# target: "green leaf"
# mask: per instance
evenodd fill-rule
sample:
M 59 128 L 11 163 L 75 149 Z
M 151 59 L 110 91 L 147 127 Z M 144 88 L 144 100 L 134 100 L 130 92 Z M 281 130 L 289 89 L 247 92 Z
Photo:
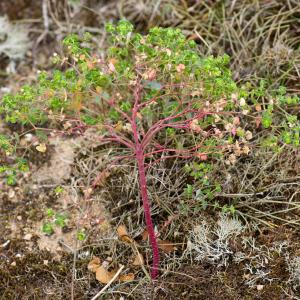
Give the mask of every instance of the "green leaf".
M 44 223 L 42 227 L 42 232 L 48 235 L 50 235 L 54 233 L 54 229 L 52 224 L 50 223 Z
M 193 185 L 187 184 L 187 185 L 185 189 L 185 193 L 187 196 L 187 197 L 191 198 L 193 196 L 193 192 L 194 190 Z
M 16 183 L 16 178 L 15 174 L 10 174 L 6 177 L 6 181 L 8 185 L 15 185 Z
M 262 115 L 262 124 L 264 128 L 269 128 L 272 124 L 272 114 L 269 112 L 264 112 Z
M 49 217 L 53 217 L 55 214 L 54 210 L 52 208 L 48 208 L 46 211 L 47 216 Z
M 80 241 L 84 241 L 86 238 L 86 234 L 84 229 L 81 229 L 81 230 L 77 232 L 77 239 Z
M 61 226 L 59 227 L 64 227 L 66 224 L 66 216 L 62 214 L 57 213 L 55 216 L 55 221 L 54 221 L 56 225 Z
M 57 195 L 61 194 L 64 190 L 64 188 L 60 186 L 57 186 L 54 190 L 54 191 Z
M 144 83 L 145 81 L 145 88 L 148 88 L 152 90 L 161 90 L 162 88 L 162 84 L 156 81 L 149 81 L 145 80 Z

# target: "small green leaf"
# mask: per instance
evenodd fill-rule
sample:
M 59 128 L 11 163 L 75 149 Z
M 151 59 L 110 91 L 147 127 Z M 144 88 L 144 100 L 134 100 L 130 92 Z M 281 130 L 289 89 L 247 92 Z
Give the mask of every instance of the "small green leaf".
M 6 179 L 7 184 L 10 185 L 14 185 L 16 182 L 16 178 L 15 174 L 9 174 Z
M 61 226 L 59 227 L 64 227 L 66 224 L 66 216 L 62 214 L 57 213 L 55 216 L 55 221 L 54 221 L 56 225 Z
M 61 194 L 64 190 L 63 187 L 59 186 L 57 186 L 54 190 L 54 191 L 57 195 Z
M 48 235 L 50 235 L 54 233 L 53 225 L 50 223 L 44 223 L 42 227 L 42 232 Z
M 55 214 L 54 210 L 52 208 L 48 208 L 46 211 L 47 216 L 49 217 L 53 217 Z
M 185 192 L 187 196 L 188 198 L 189 196 L 189 198 L 193 196 L 193 192 L 194 188 L 193 190 L 193 185 L 187 184 L 186 189 L 185 187 Z
M 84 229 L 81 229 L 81 230 L 77 232 L 77 239 L 80 241 L 84 241 L 86 238 L 86 234 Z
M 269 128 L 272 124 L 272 114 L 269 112 L 264 112 L 262 115 L 262 124 L 264 128 Z

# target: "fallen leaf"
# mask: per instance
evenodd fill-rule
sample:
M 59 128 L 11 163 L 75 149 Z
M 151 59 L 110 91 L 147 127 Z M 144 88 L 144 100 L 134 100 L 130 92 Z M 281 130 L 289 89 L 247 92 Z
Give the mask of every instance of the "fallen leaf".
M 159 249 L 160 249 L 166 253 L 170 253 L 176 250 L 177 250 L 177 249 L 173 243 L 167 240 L 158 240 L 158 245 Z
M 133 281 L 135 277 L 133 273 L 130 273 L 116 276 L 116 275 L 121 269 L 118 271 L 119 270 L 115 270 L 109 271 L 105 268 L 108 267 L 108 264 L 104 265 L 105 262 L 109 263 L 106 261 L 101 265 L 100 266 L 101 261 L 99 258 L 95 257 L 89 262 L 88 266 L 88 270 L 92 271 L 92 272 L 96 273 L 96 279 L 100 282 L 104 284 L 108 283 L 114 278 L 113 282 L 114 281 L 118 279 L 122 282 L 126 282 Z M 116 278 L 113 277 L 117 276 L 116 277 Z
M 255 105 L 255 109 L 258 113 L 259 112 L 263 109 L 262 108 L 260 104 L 256 104 L 258 105 Z
M 129 273 L 127 274 L 121 275 L 119 276 L 119 280 L 122 282 L 128 282 L 133 281 L 135 277 L 133 273 Z
M 98 271 L 97 270 L 100 266 L 101 262 L 99 258 L 98 257 L 94 257 L 89 263 L 88 266 L 88 270 L 94 272 Z
M 41 145 L 40 143 L 37 147 L 36 145 L 36 150 L 42 153 L 45 153 L 47 149 L 45 144 L 43 142 Z
M 134 266 L 140 266 L 144 265 L 144 259 L 141 253 L 138 253 L 135 257 L 132 264 Z
M 100 282 L 105 284 L 109 282 L 114 276 L 117 272 L 118 271 L 114 271 L 116 270 L 110 271 L 106 270 L 103 266 L 99 266 L 96 271 L 96 279 Z
M 120 225 L 119 227 L 118 225 L 117 232 L 119 237 L 121 241 L 129 243 L 133 243 L 133 239 L 129 236 L 127 229 L 125 225 Z
M 149 232 L 145 229 L 142 234 L 142 240 L 144 241 L 148 240 L 148 235 L 149 237 L 148 233 Z
M 166 253 L 169 253 L 174 251 L 177 250 L 177 249 L 173 243 L 167 240 L 162 240 L 158 239 L 157 241 L 159 249 L 160 249 Z M 142 240 L 145 241 L 148 239 L 148 231 L 145 229 L 142 234 Z
M 101 260 L 97 257 L 95 257 L 89 262 L 88 266 L 88 270 L 92 271 L 92 272 L 96 273 L 96 279 L 100 282 L 105 284 L 107 283 L 113 278 L 117 271 L 113 270 L 114 271 L 109 271 L 106 269 L 105 269 L 104 265 L 99 265 L 101 264 Z
M 127 230 L 126 226 L 122 224 L 123 225 L 119 225 L 117 229 L 117 231 L 119 238 L 122 238 L 123 236 L 127 236 L 129 235 Z

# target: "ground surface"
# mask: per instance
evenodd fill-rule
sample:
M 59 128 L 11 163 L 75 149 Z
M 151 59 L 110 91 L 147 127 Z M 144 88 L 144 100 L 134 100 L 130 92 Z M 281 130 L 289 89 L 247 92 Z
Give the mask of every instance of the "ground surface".
M 103 299 L 300 299 L 300 233 L 299 229 L 300 175 L 300 152 L 288 149 L 276 155 L 259 150 L 230 168 L 220 165 L 212 176 L 219 178 L 227 195 L 220 195 L 218 201 L 223 204 L 234 204 L 240 212 L 238 224 L 233 225 L 230 218 L 224 219 L 216 210 L 197 211 L 187 217 L 178 207 L 172 186 L 183 187 L 181 165 L 164 165 L 165 171 L 157 170 L 150 174 L 154 179 L 149 191 L 152 196 L 154 222 L 161 228 L 161 239 L 172 245 L 162 248 L 161 276 L 153 286 L 149 281 L 148 276 L 151 254 L 145 233 L 142 210 L 137 191 L 136 173 L 131 166 L 118 166 L 111 170 L 89 203 L 84 202 L 84 192 L 106 163 L 110 149 L 96 142 L 95 132 L 91 131 L 85 137 L 75 136 L 65 139 L 53 139 L 45 153 L 38 152 L 33 145 L 27 147 L 24 155 L 30 163 L 30 171 L 20 177 L 16 186 L 8 187 L 2 179 L 0 186 L 0 299 L 91 299 L 104 286 L 87 267 L 94 256 L 110 263 L 112 269 L 124 264 L 124 273 L 134 273 L 133 281 L 113 283 L 102 295 Z M 43 18 L 41 1 L 14 0 L 0 2 L 0 14 L 28 25 L 32 44 L 24 58 L 16 62 L 16 73 L 9 72 L 10 59 L 3 54 L 0 58 L 1 73 L 0 78 L 1 96 L 9 90 L 14 91 L 24 83 L 33 81 L 37 69 L 49 69 L 53 67 L 48 58 L 54 51 L 60 52 L 59 40 L 70 31 L 81 32 L 88 30 L 96 34 L 95 40 L 103 47 L 103 23 L 126 16 L 143 32 L 153 25 L 178 26 L 190 37 L 198 42 L 203 54 L 226 52 L 233 57 L 232 66 L 235 78 L 239 81 L 249 80 L 255 82 L 262 77 L 268 77 L 274 86 L 283 83 L 296 93 L 300 91 L 299 59 L 300 1 L 255 1 L 232 1 L 232 5 L 224 5 L 219 1 L 175 1 L 92 1 L 61 1 L 49 0 L 47 13 L 50 21 L 48 29 Z M 55 227 L 55 233 L 48 237 L 40 229 L 48 218 L 46 211 L 50 209 L 68 215 L 65 227 Z M 126 243 L 117 233 L 120 224 L 126 224 L 128 235 L 137 243 Z M 1 132 L 12 134 L 23 129 L 1 123 Z M 79 228 L 85 228 L 86 240 L 80 241 L 76 236 Z M 133 264 L 138 250 L 144 258 L 144 264 Z M 229 231 L 226 239 L 220 238 L 220 229 Z M 196 239 L 205 231 L 208 237 L 205 241 Z M 226 227 L 228 223 L 235 227 L 235 235 Z M 296 209 L 289 209 L 288 201 L 295 203 Z M 64 188 L 61 192 L 54 191 L 57 186 Z

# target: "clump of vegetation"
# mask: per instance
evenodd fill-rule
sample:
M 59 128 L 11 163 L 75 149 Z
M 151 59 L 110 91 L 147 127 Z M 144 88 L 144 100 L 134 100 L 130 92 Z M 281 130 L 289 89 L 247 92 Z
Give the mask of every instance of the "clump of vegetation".
M 64 214 L 57 212 L 50 208 L 48 208 L 46 212 L 48 221 L 44 223 L 42 227 L 42 232 L 48 235 L 50 235 L 54 233 L 55 231 L 55 226 L 57 226 L 61 228 L 64 228 L 66 225 L 67 220 L 67 216 Z
M 201 57 L 194 41 L 187 40 L 179 29 L 153 27 L 146 36 L 134 32 L 132 24 L 123 20 L 116 25 L 110 24 L 106 25 L 110 47 L 103 53 L 96 53 L 89 47 L 90 36 L 69 35 L 64 41 L 67 51 L 66 56 L 61 57 L 54 55 L 53 60 L 62 67 L 51 74 L 40 72 L 36 86 L 24 86 L 17 95 L 5 95 L 1 101 L 0 113 L 4 115 L 6 122 L 30 126 L 37 130 L 42 130 L 47 125 L 45 132 L 50 139 L 54 134 L 71 135 L 82 135 L 88 127 L 98 128 L 100 141 L 104 143 L 120 144 L 125 152 L 114 161 L 123 160 L 135 161 L 138 166 L 140 195 L 142 199 L 149 238 L 153 251 L 152 279 L 158 276 L 159 252 L 151 216 L 147 187 L 146 169 L 162 160 L 180 158 L 188 161 L 185 172 L 193 178 L 194 182 L 201 181 L 201 188 L 194 188 L 192 184 L 187 185 L 186 192 L 187 197 L 195 197 L 201 201 L 201 210 L 211 204 L 218 208 L 218 203 L 210 204 L 215 194 L 220 192 L 221 188 L 218 182 L 210 182 L 207 175 L 212 169 L 213 161 L 222 158 L 229 165 L 233 165 L 238 157 L 248 155 L 252 148 L 258 145 L 253 144 L 253 123 L 257 127 L 270 132 L 270 141 L 263 140 L 261 144 L 280 152 L 280 145 L 285 144 L 291 147 L 299 147 L 299 121 L 293 110 L 294 106 L 299 103 L 299 98 L 287 96 L 283 87 L 270 94 L 266 92 L 264 80 L 256 90 L 249 84 L 239 87 L 233 81 L 231 72 L 228 67 L 229 59 L 227 55 L 215 57 Z M 104 175 L 100 173 L 84 197 L 88 199 Z M 53 232 L 52 224 L 43 231 L 49 234 Z M 234 207 L 223 207 L 223 210 L 234 211 Z
M 16 184 L 16 176 L 19 171 L 24 172 L 28 171 L 28 165 L 25 159 L 22 158 L 15 155 L 15 150 L 14 141 L 10 138 L 7 136 L 0 134 L 0 174 L 5 174 L 7 184 L 12 185 Z

